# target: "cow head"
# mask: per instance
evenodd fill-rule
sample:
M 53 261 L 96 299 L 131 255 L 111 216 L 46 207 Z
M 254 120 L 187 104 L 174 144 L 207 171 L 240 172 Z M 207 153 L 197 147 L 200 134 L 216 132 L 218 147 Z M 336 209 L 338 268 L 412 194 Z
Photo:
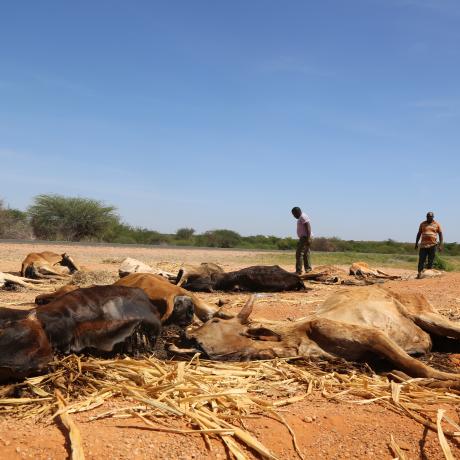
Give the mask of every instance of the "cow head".
M 64 253 L 63 253 L 61 257 L 62 257 L 61 261 L 58 263 L 62 266 L 68 267 L 71 274 L 72 273 L 73 273 L 80 270 L 80 268 L 73 259 L 68 254 Z
M 212 318 L 200 327 L 192 331 L 187 332 L 187 338 L 211 359 L 228 360 L 261 359 L 274 357 L 272 347 L 267 342 L 277 342 L 282 339 L 278 334 L 264 327 L 252 327 L 249 319 L 256 296 L 252 296 L 246 304 L 236 316 L 224 319 L 216 317 Z
M 204 292 L 213 292 L 216 281 L 214 276 L 204 275 L 190 275 L 187 280 L 183 281 L 180 285 L 186 289 L 191 291 Z
M 176 296 L 174 299 L 174 306 L 173 310 L 171 314 L 164 323 L 165 325 L 174 324 L 183 327 L 190 325 L 192 323 L 194 314 L 194 304 L 190 296 Z

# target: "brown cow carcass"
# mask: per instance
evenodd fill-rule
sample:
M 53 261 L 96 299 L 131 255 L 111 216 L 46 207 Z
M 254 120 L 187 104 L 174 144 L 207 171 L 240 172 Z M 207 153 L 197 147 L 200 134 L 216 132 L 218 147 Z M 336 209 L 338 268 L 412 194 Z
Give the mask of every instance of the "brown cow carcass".
M 378 269 L 373 269 L 365 262 L 358 261 L 360 262 L 355 262 L 351 265 L 349 270 L 349 274 L 359 278 L 366 279 L 375 279 L 392 280 L 401 279 L 401 277 L 396 275 L 391 275 L 382 271 Z
M 52 359 L 55 353 L 63 354 L 87 351 L 110 352 L 121 346 L 120 351 L 143 351 L 143 347 L 149 349 L 154 345 L 161 329 L 160 314 L 142 289 L 120 286 L 99 286 L 74 290 L 46 305 L 27 311 L 9 309 L 0 315 L 0 380 L 19 379 L 31 374 L 44 370 Z M 181 325 L 190 324 L 193 317 L 193 310 L 185 312 Z
M 305 286 L 300 276 L 294 273 L 289 272 L 276 265 L 274 266 L 253 266 L 231 272 L 215 272 L 190 278 L 182 285 L 185 289 L 193 291 L 211 292 L 214 291 L 236 291 L 259 292 L 274 292 L 304 290 Z
M 307 280 L 312 283 L 333 284 L 340 284 L 354 286 L 361 286 L 375 284 L 380 284 L 387 280 L 401 279 L 401 276 L 390 275 L 380 270 L 370 268 L 368 264 L 364 262 L 355 262 L 350 267 L 348 272 L 337 266 L 329 265 L 318 266 L 313 270 L 301 276 L 303 280 Z
M 48 292 L 40 294 L 35 297 L 35 304 L 40 305 L 45 305 L 50 303 L 68 293 L 76 290 L 81 288 L 77 285 L 72 284 L 68 284 L 59 288 L 53 292 Z
M 45 370 L 53 357 L 53 349 L 45 333 L 43 328 L 34 315 L 18 315 L 14 313 L 8 317 L 3 316 L 0 320 L 0 383 L 12 380 L 17 380 L 22 379 L 28 376 Z
M 80 268 L 70 255 L 65 253 L 61 255 L 50 251 L 46 251 L 39 253 L 29 253 L 23 261 L 21 267 L 21 276 L 33 279 L 65 279 L 68 275 L 80 270 Z M 64 271 L 61 267 L 65 267 L 69 270 Z
M 167 324 L 174 323 L 177 316 L 181 316 L 182 312 L 187 309 L 192 309 L 200 320 L 204 322 L 214 316 L 224 315 L 217 306 L 210 305 L 200 299 L 192 293 L 167 281 L 164 277 L 159 275 L 146 273 L 134 273 L 125 276 L 114 283 L 115 286 L 121 286 L 134 287 L 143 289 L 154 306 L 159 311 L 162 323 Z M 70 284 L 62 287 L 53 292 L 38 295 L 35 299 L 35 303 L 39 305 L 44 305 L 57 299 L 79 288 L 75 285 Z
M 161 317 L 163 322 L 175 314 L 175 310 L 185 303 L 192 305 L 196 316 L 203 322 L 221 313 L 218 307 L 208 304 L 190 292 L 183 288 L 172 284 L 163 277 L 159 275 L 140 273 L 133 273 L 122 278 L 114 283 L 114 285 L 136 287 L 143 289 L 151 301 L 158 309 L 161 313 Z
M 460 325 L 441 316 L 422 295 L 414 294 L 394 295 L 379 287 L 371 286 L 344 290 L 334 294 L 325 301 L 316 312 L 305 319 L 291 322 L 250 319 L 254 295 L 238 315 L 230 319 L 213 318 L 202 326 L 187 333 L 188 337 L 209 359 L 226 360 L 268 359 L 278 357 L 307 357 L 323 359 L 342 358 L 354 361 L 368 360 L 380 357 L 390 362 L 397 369 L 411 376 L 450 380 L 460 386 L 460 374 L 445 373 L 431 368 L 410 355 L 428 353 L 432 345 L 431 336 L 445 336 L 460 340 Z

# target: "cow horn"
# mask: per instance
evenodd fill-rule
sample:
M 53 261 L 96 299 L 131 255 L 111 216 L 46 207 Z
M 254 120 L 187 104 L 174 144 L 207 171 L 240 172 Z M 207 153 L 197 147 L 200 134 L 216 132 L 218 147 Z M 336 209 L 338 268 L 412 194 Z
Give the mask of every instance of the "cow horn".
M 237 317 L 239 320 L 241 324 L 243 324 L 247 323 L 249 317 L 252 312 L 253 306 L 255 301 L 256 295 L 252 295 L 245 305 L 238 314 Z

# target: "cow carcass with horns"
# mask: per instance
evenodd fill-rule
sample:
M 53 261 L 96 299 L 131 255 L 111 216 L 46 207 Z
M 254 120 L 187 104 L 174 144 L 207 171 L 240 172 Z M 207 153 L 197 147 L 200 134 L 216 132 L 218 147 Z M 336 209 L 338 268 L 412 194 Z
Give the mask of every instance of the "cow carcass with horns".
M 423 295 L 411 293 L 396 295 L 377 286 L 347 289 L 334 294 L 325 301 L 313 315 L 298 321 L 274 321 L 262 319 L 249 319 L 256 296 L 253 296 L 236 316 L 229 319 L 213 318 L 198 328 L 187 332 L 189 341 L 186 352 L 190 352 L 190 344 L 195 344 L 195 353 L 200 351 L 208 358 L 218 360 L 242 360 L 269 359 L 277 357 L 304 357 L 324 359 L 342 358 L 353 361 L 369 360 L 378 357 L 387 360 L 398 370 L 410 376 L 432 378 L 451 382 L 455 386 L 460 387 L 460 374 L 443 372 L 430 367 L 410 355 L 429 353 L 432 345 L 431 336 L 449 337 L 460 340 L 460 325 L 440 315 L 429 303 Z M 180 353 L 181 349 L 175 348 L 174 353 Z

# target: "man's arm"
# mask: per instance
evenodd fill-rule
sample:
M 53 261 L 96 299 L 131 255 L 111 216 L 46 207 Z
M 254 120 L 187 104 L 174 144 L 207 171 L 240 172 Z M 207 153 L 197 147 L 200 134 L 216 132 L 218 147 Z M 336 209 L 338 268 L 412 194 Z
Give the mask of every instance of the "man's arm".
M 439 243 L 438 247 L 439 251 L 442 251 L 443 249 L 443 235 L 442 231 L 439 231 Z
M 309 244 L 311 240 L 311 227 L 310 222 L 307 222 L 304 224 L 305 226 L 307 241 Z
M 422 233 L 421 228 L 422 227 L 420 227 L 416 237 L 415 247 L 413 248 L 418 249 L 419 245 L 418 243 Z

